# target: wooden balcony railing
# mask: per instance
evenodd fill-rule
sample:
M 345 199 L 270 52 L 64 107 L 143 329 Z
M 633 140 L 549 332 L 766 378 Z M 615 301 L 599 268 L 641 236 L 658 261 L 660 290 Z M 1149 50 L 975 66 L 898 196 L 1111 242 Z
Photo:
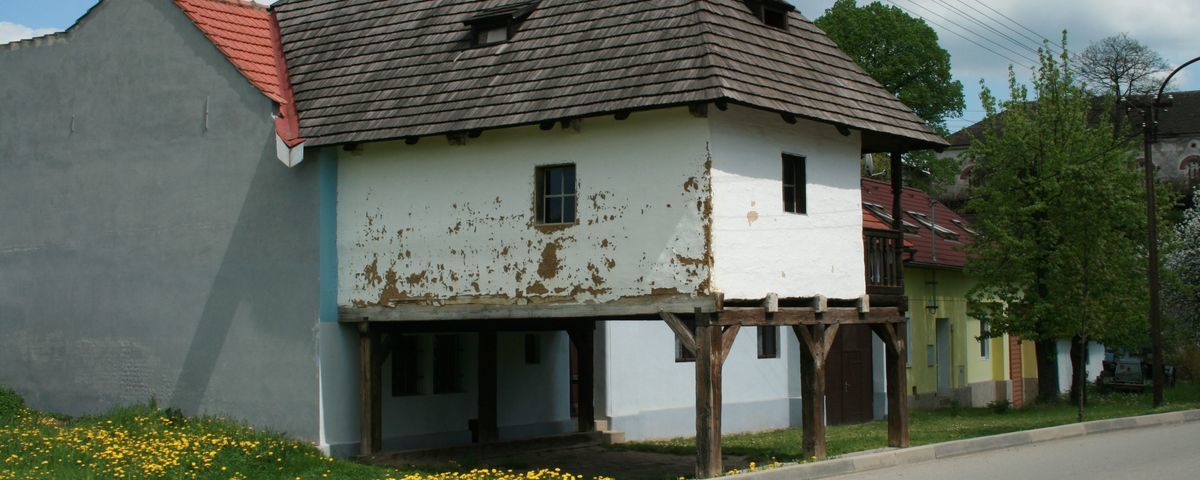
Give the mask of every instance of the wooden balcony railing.
M 863 237 L 864 243 L 866 278 L 867 283 L 866 290 L 869 295 L 904 295 L 902 261 L 898 258 L 897 249 L 898 242 L 902 242 L 902 236 L 900 232 L 888 230 L 864 229 Z

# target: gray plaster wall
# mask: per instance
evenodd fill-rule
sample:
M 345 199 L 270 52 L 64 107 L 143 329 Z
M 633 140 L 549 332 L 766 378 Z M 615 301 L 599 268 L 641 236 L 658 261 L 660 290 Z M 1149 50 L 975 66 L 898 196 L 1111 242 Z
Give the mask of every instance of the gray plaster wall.
M 155 400 L 189 412 L 226 416 L 314 441 L 318 435 L 318 382 L 315 332 L 318 313 L 318 166 L 308 162 L 290 170 L 274 158 L 273 105 L 234 68 L 172 2 L 161 0 L 105 0 L 68 33 L 49 40 L 0 46 L 0 383 L 19 391 L 32 407 L 70 414 L 97 413 L 114 406 Z

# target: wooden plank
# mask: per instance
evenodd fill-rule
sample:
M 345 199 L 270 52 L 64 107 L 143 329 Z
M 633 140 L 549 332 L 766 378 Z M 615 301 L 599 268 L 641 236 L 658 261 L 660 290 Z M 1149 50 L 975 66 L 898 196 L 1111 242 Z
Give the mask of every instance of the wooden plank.
M 728 307 L 718 313 L 718 323 L 722 325 L 740 325 L 744 326 L 777 325 L 856 324 L 891 323 L 904 323 L 903 313 L 897 307 L 877 307 L 865 312 L 860 311 L 860 307 L 833 307 L 820 314 L 820 319 L 814 308 L 796 307 L 780 307 L 776 313 L 768 313 L 765 308 L 755 307 Z
M 839 330 L 841 324 L 833 324 L 827 326 L 824 332 L 821 349 L 822 349 L 822 353 L 821 364 L 823 365 L 827 363 L 828 355 L 836 338 L 836 335 Z
M 568 335 L 578 354 L 578 373 L 579 403 L 577 415 L 577 431 L 582 432 L 589 432 L 595 430 L 595 372 L 594 324 L 587 326 L 568 330 Z
M 498 407 L 497 334 L 493 331 L 484 331 L 479 333 L 478 340 L 478 369 L 477 373 L 478 389 L 477 396 L 478 406 L 477 425 L 479 442 L 484 443 L 498 441 Z
M 707 314 L 697 314 L 697 331 L 698 346 L 695 364 L 696 380 L 696 430 L 697 461 L 696 474 L 697 478 L 710 478 L 722 474 L 720 431 L 720 396 L 718 392 L 720 385 L 718 358 L 721 346 L 720 326 L 712 324 Z
M 360 383 L 359 387 L 360 407 L 360 455 L 370 455 L 380 451 L 382 434 L 381 423 L 381 381 L 380 367 L 376 360 L 376 338 L 368 323 L 363 322 L 359 324 L 359 367 Z
M 694 354 L 697 354 L 697 339 L 695 335 L 684 323 L 677 315 L 669 312 L 660 312 L 660 317 L 664 320 L 680 341 L 685 349 Z
M 524 305 L 487 303 L 480 299 L 466 298 L 459 304 L 434 305 L 414 304 L 402 304 L 391 307 L 379 306 L 354 307 L 350 306 L 339 306 L 339 315 L 342 322 L 357 322 L 366 317 L 372 322 L 396 322 L 526 319 L 568 319 L 601 320 L 618 318 L 623 319 L 659 319 L 659 312 L 692 313 L 698 307 L 703 312 L 715 312 L 715 298 L 711 296 L 693 296 L 681 294 L 633 297 L 592 304 L 572 303 L 529 303 Z
M 741 325 L 731 325 L 723 327 L 722 331 L 721 352 L 719 366 L 722 367 L 726 360 L 739 331 L 740 331 Z

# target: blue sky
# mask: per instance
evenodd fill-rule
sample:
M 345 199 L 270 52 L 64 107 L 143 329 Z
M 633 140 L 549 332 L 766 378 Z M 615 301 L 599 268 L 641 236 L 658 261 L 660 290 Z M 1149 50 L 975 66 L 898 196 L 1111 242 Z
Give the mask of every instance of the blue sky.
M 1124 32 L 1155 49 L 1173 66 L 1200 55 L 1200 40 L 1196 34 L 1200 19 L 1200 2 L 1193 0 L 881 0 L 886 4 L 895 5 L 927 20 L 939 34 L 940 42 L 951 54 L 953 75 L 964 84 L 967 107 L 962 117 L 949 121 L 948 126 L 952 131 L 982 119 L 982 109 L 978 100 L 980 79 L 1001 96 L 1007 91 L 1007 69 L 1012 59 L 1029 64 L 1016 53 L 1033 56 L 1014 43 L 971 22 L 965 13 L 1028 45 L 1038 46 L 1014 33 L 1018 31 L 1035 38 L 1039 35 L 1058 41 L 1063 29 L 1068 30 L 1070 51 L 1081 52 L 1089 43 L 1111 35 Z M 0 0 L 0 43 L 67 28 L 97 0 Z M 808 19 L 819 17 L 834 0 L 790 0 Z M 1174 86 L 1180 90 L 1200 90 L 1200 64 L 1183 71 Z M 1029 78 L 1028 68 L 1017 66 L 1018 77 L 1025 81 Z M 993 53 L 963 38 L 967 37 L 997 52 Z M 1002 17 L 1008 17 L 1017 23 L 1009 23 Z M 1013 50 L 1006 50 L 992 41 Z

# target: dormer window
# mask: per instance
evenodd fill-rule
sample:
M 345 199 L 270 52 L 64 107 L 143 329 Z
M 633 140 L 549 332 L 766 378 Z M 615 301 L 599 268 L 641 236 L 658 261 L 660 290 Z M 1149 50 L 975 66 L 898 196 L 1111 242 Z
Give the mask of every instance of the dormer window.
M 788 14 L 796 8 L 789 3 L 782 0 L 744 0 L 752 14 L 766 25 L 775 28 L 786 30 L 788 27 Z
M 480 12 L 464 21 L 464 25 L 471 27 L 471 44 L 475 46 L 493 45 L 505 42 L 511 38 L 520 22 L 533 12 L 538 2 L 523 1 L 487 9 Z

